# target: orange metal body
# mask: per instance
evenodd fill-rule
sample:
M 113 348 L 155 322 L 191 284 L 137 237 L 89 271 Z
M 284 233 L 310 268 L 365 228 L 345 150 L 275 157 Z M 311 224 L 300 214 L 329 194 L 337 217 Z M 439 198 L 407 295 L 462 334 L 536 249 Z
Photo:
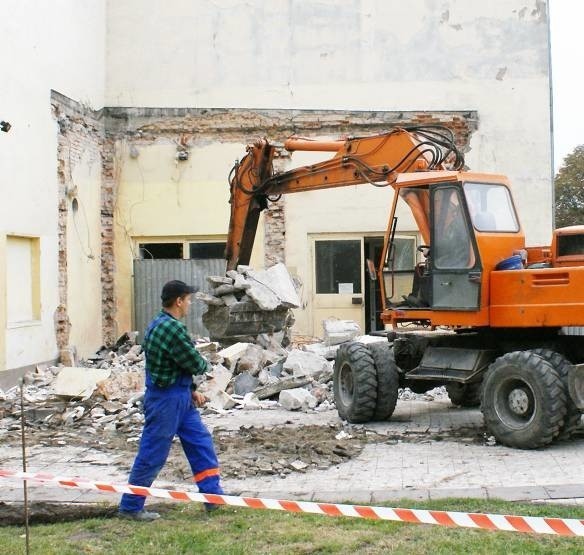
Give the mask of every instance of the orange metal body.
M 319 141 L 291 138 L 284 145 L 289 150 L 331 151 L 335 153 L 330 160 L 278 174 L 273 174 L 272 161 L 277 148 L 263 139 L 248 147 L 248 153 L 236 168 L 231 183 L 231 217 L 226 254 L 229 269 L 249 262 L 259 214 L 268 196 L 327 188 L 369 183 L 391 185 L 395 192 L 378 273 L 381 285 L 383 306 L 382 321 L 392 326 L 407 322 L 419 322 L 431 326 L 467 327 L 518 328 L 584 326 L 584 255 L 557 256 L 557 241 L 562 232 L 584 235 L 584 228 L 557 230 L 552 246 L 526 248 L 524 234 L 521 226 L 514 232 L 483 232 L 470 226 L 480 268 L 468 279 L 480 284 L 480 297 L 476 307 L 464 310 L 443 306 L 439 309 L 392 306 L 387 302 L 383 276 L 383 268 L 390 244 L 392 224 L 400 191 L 410 191 L 415 194 L 402 196 L 411 209 L 424 243 L 430 244 L 432 217 L 430 206 L 430 190 L 437 185 L 450 184 L 461 191 L 465 182 L 510 186 L 505 176 L 461 171 L 448 171 L 445 164 L 432 164 L 431 156 L 416 135 L 401 129 L 381 135 L 337 141 Z M 551 267 L 497 271 L 497 264 L 519 251 L 524 251 L 528 263 L 546 263 Z

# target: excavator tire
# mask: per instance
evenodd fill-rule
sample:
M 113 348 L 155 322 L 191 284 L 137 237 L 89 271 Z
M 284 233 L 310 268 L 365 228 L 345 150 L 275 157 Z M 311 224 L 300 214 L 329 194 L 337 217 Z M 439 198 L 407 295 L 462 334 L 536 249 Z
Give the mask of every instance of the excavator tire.
M 564 385 L 566 392 L 566 406 L 567 410 L 563 425 L 560 429 L 559 435 L 555 438 L 559 441 L 565 441 L 571 439 L 576 431 L 581 426 L 581 418 L 582 414 L 571 399 L 568 390 L 568 374 L 571 367 L 570 361 L 562 354 L 552 350 L 541 348 L 530 351 L 540 356 L 552 365 L 560 377 Z
M 373 416 L 373 420 L 378 421 L 383 421 L 387 420 L 392 416 L 397 402 L 399 385 L 399 379 L 398 368 L 393 358 L 391 348 L 388 342 L 370 343 L 368 348 L 373 358 L 376 370 L 377 384 L 377 397 L 375 411 Z
M 533 449 L 547 445 L 558 435 L 563 424 L 566 411 L 566 391 L 559 374 L 549 362 L 540 356 L 530 351 L 516 351 L 504 355 L 495 360 L 487 370 L 482 384 L 481 407 L 487 429 L 501 444 L 520 449 Z
M 476 407 L 480 405 L 480 390 L 481 384 L 479 383 L 463 384 L 454 382 L 446 385 L 446 389 L 451 402 L 454 405 L 462 407 Z
M 348 422 L 359 423 L 371 421 L 375 413 L 377 397 L 377 380 L 374 360 L 369 350 L 364 344 L 352 342 L 340 346 L 335 359 L 333 382 L 335 403 L 340 417 Z

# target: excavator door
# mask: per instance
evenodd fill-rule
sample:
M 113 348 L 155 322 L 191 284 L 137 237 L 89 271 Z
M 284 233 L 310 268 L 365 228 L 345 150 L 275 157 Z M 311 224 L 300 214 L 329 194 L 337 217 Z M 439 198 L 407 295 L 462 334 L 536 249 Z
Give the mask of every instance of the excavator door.
M 435 310 L 479 310 L 480 300 L 481 263 L 463 192 L 460 184 L 454 183 L 432 185 L 430 192 L 431 198 L 431 246 L 429 255 L 431 272 L 431 307 Z

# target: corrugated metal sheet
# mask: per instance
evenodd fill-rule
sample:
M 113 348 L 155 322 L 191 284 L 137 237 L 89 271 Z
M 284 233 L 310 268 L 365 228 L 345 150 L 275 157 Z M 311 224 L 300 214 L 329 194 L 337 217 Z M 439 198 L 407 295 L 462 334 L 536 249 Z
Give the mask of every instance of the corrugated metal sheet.
M 140 338 L 148 323 L 160 309 L 161 305 L 160 294 L 164 283 L 171 280 L 182 280 L 188 284 L 198 286 L 201 291 L 209 292 L 211 287 L 206 278 L 210 275 L 225 275 L 226 263 L 225 259 L 191 260 L 169 260 L 165 259 L 151 260 L 144 260 L 134 259 L 134 329 L 140 332 Z M 202 314 L 206 309 L 206 305 L 200 301 L 196 301 L 192 304 L 190 313 L 185 321 L 188 329 L 194 336 L 207 336 L 208 332 L 202 323 Z

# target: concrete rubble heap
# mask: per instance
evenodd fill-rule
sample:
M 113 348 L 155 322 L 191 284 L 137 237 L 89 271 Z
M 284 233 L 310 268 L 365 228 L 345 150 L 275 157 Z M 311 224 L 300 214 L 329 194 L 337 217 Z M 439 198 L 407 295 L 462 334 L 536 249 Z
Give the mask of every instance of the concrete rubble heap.
M 213 287 L 211 294 L 200 292 L 194 296 L 208 305 L 207 311 L 203 316 L 203 322 L 208 330 L 212 340 L 224 343 L 234 343 L 240 341 L 254 341 L 254 337 L 262 333 L 277 334 L 277 338 L 282 345 L 289 345 L 291 336 L 291 331 L 294 321 L 290 308 L 299 308 L 301 303 L 296 284 L 283 264 L 279 263 L 265 270 L 256 271 L 248 266 L 238 266 L 237 271 L 233 270 L 228 271 L 226 276 L 208 276 L 208 281 Z
M 125 334 L 112 349 L 104 348 L 84 362 L 82 367 L 39 367 L 24 377 L 24 395 L 27 425 L 40 430 L 62 429 L 71 431 L 77 430 L 90 435 L 112 432 L 121 432 L 127 436 L 126 442 L 138 441 L 144 418 L 142 408 L 145 361 L 141 346 L 136 343 L 136 333 Z M 195 377 L 198 389 L 210 399 L 204 410 L 210 413 L 223 414 L 231 410 L 249 410 L 270 409 L 279 407 L 294 411 L 324 411 L 334 409 L 333 388 L 333 363 L 311 349 L 324 344 L 313 338 L 286 348 L 271 334 L 259 334 L 257 343 L 239 342 L 223 348 L 218 342 L 203 340 L 197 342 L 198 350 L 209 363 L 208 370 L 204 375 Z M 20 406 L 20 394 L 18 386 L 5 391 L 0 390 L 0 442 L 5 434 L 19 430 Z M 446 395 L 441 389 L 419 396 L 407 389 L 400 392 L 400 399 L 407 400 L 422 398 L 428 400 Z M 351 339 L 367 343 L 386 339 L 368 336 L 362 336 Z

